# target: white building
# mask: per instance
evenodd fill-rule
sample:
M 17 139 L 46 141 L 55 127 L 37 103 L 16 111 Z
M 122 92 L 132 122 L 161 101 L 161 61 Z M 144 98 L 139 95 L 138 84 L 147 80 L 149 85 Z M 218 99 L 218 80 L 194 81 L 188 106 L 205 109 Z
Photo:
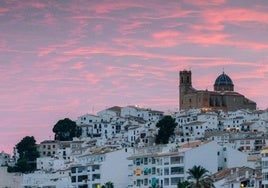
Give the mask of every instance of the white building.
M 226 167 L 243 166 L 247 164 L 247 155 L 243 153 L 230 148 L 220 146 L 215 142 L 202 143 L 200 142 L 190 142 L 179 147 L 173 144 L 166 146 L 156 145 L 155 147 L 151 147 L 135 149 L 134 154 L 128 159 L 132 160 L 132 166 L 129 168 L 132 170 L 132 174 L 130 174 L 131 180 L 129 187 L 142 187 L 147 188 L 150 186 L 158 184 L 159 185 L 166 188 L 176 188 L 178 182 L 182 181 L 187 180 L 188 175 L 187 170 L 191 168 L 195 165 L 199 165 L 205 168 L 211 173 L 216 173 L 220 169 Z
M 103 185 L 107 182 L 112 182 L 114 185 L 114 187 L 123 187 L 121 188 L 127 187 L 129 181 L 128 177 L 129 173 L 128 165 L 130 161 L 126 159 L 132 154 L 132 150 L 130 148 L 118 149 L 120 150 L 115 149 L 111 149 L 111 147 L 105 147 L 101 148 L 97 148 L 94 150 L 92 150 L 92 153 L 83 155 L 77 158 L 77 164 L 73 164 L 71 169 L 71 173 L 72 185 L 76 188 L 85 186 L 91 188 L 98 188 Z
M 59 171 L 47 173 L 43 171 L 35 171 L 34 173 L 28 174 L 24 174 L 23 177 L 23 182 L 21 185 L 24 187 L 28 187 L 37 188 L 35 187 L 42 188 L 70 188 L 72 187 L 71 182 L 70 175 L 69 177 L 70 171 L 68 170 L 62 170 L 60 171 Z
M 144 119 L 146 121 L 153 122 L 158 121 L 162 118 L 164 113 L 160 111 L 153 110 L 149 108 L 142 108 L 134 106 L 128 106 L 126 107 L 122 107 L 121 110 L 121 116 L 124 117 L 130 117 L 128 116 L 138 117 Z
M 8 187 L 17 188 L 21 188 L 22 178 L 22 174 L 20 173 L 8 173 L 7 171 L 7 167 L 0 167 L 0 187 L 3 188 L 10 188 Z
M 10 156 L 11 155 L 2 151 L 0 154 L 0 166 L 3 166 L 9 164 L 11 159 Z
M 175 137 L 176 142 L 182 142 L 191 141 L 202 138 L 205 136 L 205 131 L 208 130 L 217 130 L 218 128 L 218 118 L 216 113 L 212 112 L 203 112 L 199 109 L 191 109 L 193 110 L 182 111 L 174 114 L 174 116 L 178 125 L 175 130 L 177 134 L 176 139 Z
M 257 178 L 256 170 L 249 167 L 236 167 L 232 168 L 227 168 L 219 171 L 211 176 L 214 181 L 214 186 L 217 188 L 260 188 L 260 182 Z
M 52 140 L 44 140 L 46 141 L 42 141 L 38 146 L 38 150 L 40 154 L 40 157 L 53 156 L 55 156 L 58 149 L 58 141 Z
M 263 188 L 268 188 L 268 147 L 266 146 L 262 151 L 261 153 L 262 159 L 261 158 L 262 162 L 262 182 Z
M 65 160 L 63 159 L 54 158 L 50 157 L 40 157 L 42 158 L 37 158 L 37 170 L 40 170 L 48 172 L 60 170 L 68 168 L 68 165 L 67 165 Z
M 110 121 L 112 118 L 116 117 L 120 117 L 121 115 L 121 107 L 117 106 L 113 106 L 113 107 L 103 110 L 97 113 L 97 115 L 101 117 L 102 119 L 106 121 Z

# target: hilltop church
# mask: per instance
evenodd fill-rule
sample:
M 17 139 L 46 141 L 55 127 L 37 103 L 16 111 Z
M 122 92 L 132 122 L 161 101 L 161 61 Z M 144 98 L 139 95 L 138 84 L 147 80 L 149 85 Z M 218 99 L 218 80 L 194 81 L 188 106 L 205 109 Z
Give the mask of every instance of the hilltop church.
M 247 98 L 243 95 L 234 91 L 234 85 L 232 79 L 226 74 L 224 72 L 216 78 L 214 85 L 214 91 L 202 90 L 198 90 L 192 87 L 192 77 L 191 71 L 184 70 L 180 71 L 179 100 L 180 110 L 185 110 L 193 108 L 197 108 L 201 109 L 212 110 L 235 111 L 239 109 L 245 109 L 256 110 L 256 103 L 253 101 Z

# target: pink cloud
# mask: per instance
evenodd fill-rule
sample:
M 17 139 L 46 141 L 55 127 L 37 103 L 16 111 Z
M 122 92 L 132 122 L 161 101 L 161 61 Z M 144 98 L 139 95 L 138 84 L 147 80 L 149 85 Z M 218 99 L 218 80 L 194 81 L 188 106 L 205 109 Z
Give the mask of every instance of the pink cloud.
M 268 23 L 268 16 L 266 12 L 254 11 L 254 10 L 238 8 L 227 8 L 223 9 L 219 10 L 221 11 L 209 10 L 205 11 L 202 13 L 203 17 L 207 23 L 216 24 L 221 24 L 225 22 L 233 23 L 242 22 L 248 22 L 250 21 L 264 23 Z
M 258 101 L 263 108 L 268 102 L 265 95 L 268 68 L 266 64 L 267 39 L 255 40 L 253 33 L 260 38 L 261 34 L 266 34 L 268 18 L 265 11 L 267 7 L 249 6 L 245 8 L 232 6 L 223 0 L 205 1 L 170 1 L 165 3 L 158 1 L 139 1 L 105 2 L 100 3 L 88 1 L 42 2 L 29 1 L 25 2 L 15 1 L 5 8 L 0 8 L 0 14 L 3 19 L 0 35 L 3 39 L 0 43 L 0 56 L 2 60 L 0 67 L 0 77 L 3 85 L 0 89 L 0 94 L 2 121 L 3 127 L 10 127 L 10 131 L 4 131 L 14 140 L 2 136 L 1 143 L 8 144 L 11 149 L 18 140 L 12 138 L 25 136 L 22 134 L 34 134 L 39 140 L 48 139 L 51 129 L 55 122 L 61 118 L 70 117 L 74 119 L 81 114 L 94 112 L 113 105 L 137 104 L 166 111 L 176 109 L 178 102 L 178 74 L 181 69 L 192 69 L 195 85 L 198 89 L 213 88 L 213 82 L 224 67 L 235 83 L 235 89 L 250 98 Z M 230 31 L 230 25 L 235 28 L 236 32 Z M 240 31 L 244 35 L 242 40 L 239 35 Z M 15 127 L 19 120 L 21 127 Z M 1 149 L 7 147 L 1 145 Z
M 102 35 L 103 33 L 103 25 L 101 24 L 97 24 L 94 28 L 95 33 L 99 34 L 97 35 Z
M 174 31 L 169 30 L 160 32 L 156 33 L 153 33 L 152 36 L 155 40 L 159 41 L 159 43 L 162 43 L 160 44 L 166 47 L 169 46 L 174 46 L 179 43 L 175 41 L 179 40 L 177 39 L 180 38 L 181 38 L 182 33 L 175 31 Z
M 201 0 L 196 1 L 194 0 L 184 0 L 184 4 L 185 3 L 197 6 L 208 6 L 215 5 L 213 6 L 217 5 L 215 6 L 221 5 L 227 2 L 225 1 L 227 0 L 209 0 L 211 1 Z
M 2 15 L 10 10 L 7 8 L 0 8 L 0 15 Z
M 76 63 L 70 67 L 70 69 L 79 70 L 83 69 L 85 67 L 85 63 L 83 62 L 79 62 L 77 63 Z
M 85 77 L 87 81 L 88 81 L 92 84 L 97 84 L 99 82 L 99 78 L 96 78 L 98 77 L 94 74 L 86 73 Z
M 137 28 L 138 29 L 149 23 L 150 22 L 140 21 L 134 21 L 136 22 L 127 23 L 129 22 L 122 24 L 121 25 L 119 31 L 120 32 L 124 35 L 136 33 L 137 32 Z

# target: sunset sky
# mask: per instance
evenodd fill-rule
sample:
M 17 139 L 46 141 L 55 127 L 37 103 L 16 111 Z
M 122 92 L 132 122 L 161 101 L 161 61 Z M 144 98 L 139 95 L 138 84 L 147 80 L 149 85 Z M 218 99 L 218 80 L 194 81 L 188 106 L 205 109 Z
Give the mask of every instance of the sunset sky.
M 267 109 L 268 102 L 268 0 L 262 0 L 255 1 L 249 0 L 132 0 L 111 1 L 88 0 L 29 0 L 25 1 L 17 0 L 0 0 L 0 7 L 0 119 L 1 123 L 0 142 L 0 150 L 11 153 L 13 148 L 25 135 L 34 136 L 38 143 L 46 139 L 53 139 L 54 135 L 52 129 L 57 121 L 66 117 L 76 120 L 78 116 L 88 113 L 92 114 L 109 107 L 116 105 L 120 106 L 137 105 L 167 112 L 174 111 L 178 108 L 178 75 L 180 70 L 191 69 L 193 77 L 193 86 L 198 89 L 206 89 L 213 90 L 213 85 L 216 78 L 223 70 L 232 78 L 236 91 L 257 102 L 258 109 Z

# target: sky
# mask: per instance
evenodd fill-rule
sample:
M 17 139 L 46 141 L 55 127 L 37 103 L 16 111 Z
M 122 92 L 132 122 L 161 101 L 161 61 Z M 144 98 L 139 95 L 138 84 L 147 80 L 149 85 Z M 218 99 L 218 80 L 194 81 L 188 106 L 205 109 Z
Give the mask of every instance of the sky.
M 95 114 L 99 111 L 114 106 L 136 105 L 169 113 L 178 109 L 178 80 L 179 70 L 192 70 L 192 80 L 194 88 L 213 90 L 214 81 L 223 71 L 232 78 L 236 91 L 257 102 L 258 109 L 267 109 L 268 102 L 268 0 L 248 0 L 138 0 L 54 0 L 0 0 L 0 128 L 0 151 L 11 153 L 15 145 L 25 136 L 34 136 L 37 142 L 55 138 L 52 129 L 57 121 L 66 117 L 75 120 L 86 113 Z

